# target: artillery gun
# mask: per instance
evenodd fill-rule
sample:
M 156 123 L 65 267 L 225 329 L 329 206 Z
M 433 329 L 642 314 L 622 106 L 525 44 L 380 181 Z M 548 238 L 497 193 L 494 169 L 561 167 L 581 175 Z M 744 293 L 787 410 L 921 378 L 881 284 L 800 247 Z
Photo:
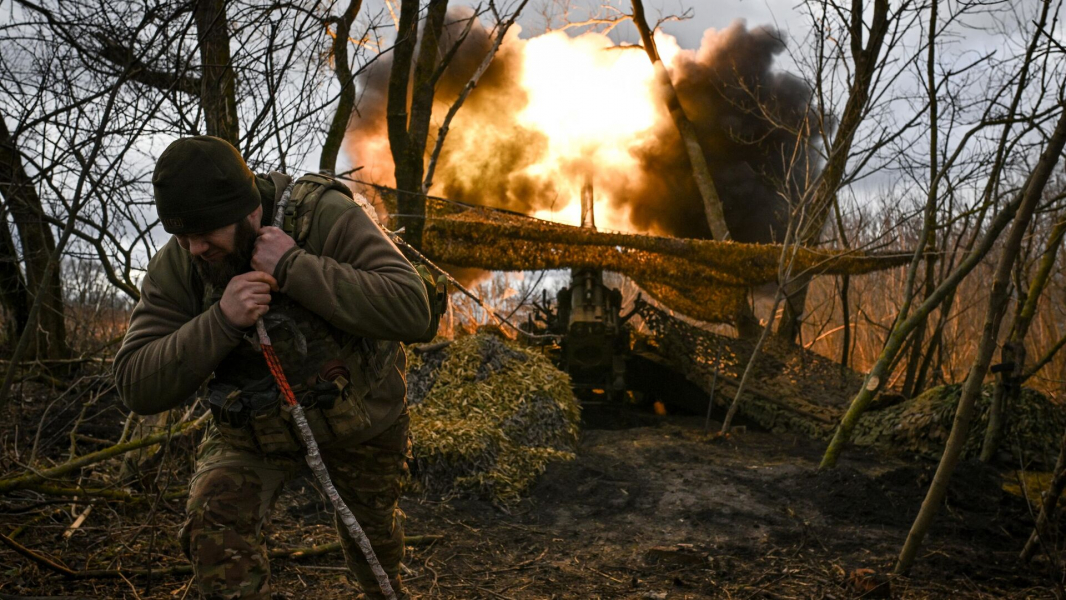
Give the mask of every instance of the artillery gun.
M 571 273 L 570 285 L 557 291 L 555 302 L 550 302 L 545 290 L 540 301 L 533 303 L 534 311 L 530 313 L 524 328 L 531 332 L 558 336 L 560 341 L 551 353 L 557 365 L 570 376 L 574 389 L 579 395 L 604 394 L 612 398 L 619 398 L 626 390 L 626 361 L 630 351 L 630 332 L 625 323 L 634 314 L 621 315 L 622 295 L 620 291 L 604 284 L 602 271 L 591 269 L 573 269 Z
M 540 302 L 533 302 L 534 310 L 529 316 L 524 328 L 530 332 L 555 335 L 560 341 L 552 353 L 557 366 L 570 376 L 575 392 L 582 396 L 603 394 L 612 399 L 620 398 L 626 391 L 626 363 L 630 350 L 630 333 L 625 324 L 633 314 L 621 315 L 623 298 L 621 291 L 604 284 L 602 269 L 571 269 L 569 285 L 557 291 L 553 308 L 545 290 Z M 592 181 L 588 177 L 581 193 L 581 227 L 595 229 Z

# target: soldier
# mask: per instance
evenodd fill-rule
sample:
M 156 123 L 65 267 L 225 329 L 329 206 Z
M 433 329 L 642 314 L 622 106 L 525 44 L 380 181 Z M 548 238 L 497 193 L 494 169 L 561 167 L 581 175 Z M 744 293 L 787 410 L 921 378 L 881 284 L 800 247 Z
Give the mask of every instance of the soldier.
M 292 180 L 284 174 L 254 175 L 233 146 L 217 137 L 199 136 L 176 140 L 159 157 L 152 179 L 157 210 L 165 231 L 174 235 L 150 262 L 124 341 L 115 359 L 115 374 L 123 401 L 137 414 L 158 414 L 188 401 L 214 373 L 207 387 L 213 418 L 198 449 L 181 539 L 203 596 L 212 599 L 270 599 L 269 565 L 262 529 L 285 482 L 306 468 L 302 452 L 256 341 L 254 323 L 263 317 L 286 374 L 314 429 L 335 486 L 366 532 L 399 597 L 406 598 L 398 575 L 403 554 L 403 514 L 397 507 L 409 444 L 404 354 L 397 341 L 417 339 L 426 334 L 431 318 L 425 286 L 414 268 L 383 233 L 367 210 L 354 202 L 348 189 L 326 177 L 306 176 L 294 186 L 286 230 L 269 226 L 275 207 Z M 368 564 L 342 524 L 337 522 L 348 567 L 368 598 L 383 598 Z

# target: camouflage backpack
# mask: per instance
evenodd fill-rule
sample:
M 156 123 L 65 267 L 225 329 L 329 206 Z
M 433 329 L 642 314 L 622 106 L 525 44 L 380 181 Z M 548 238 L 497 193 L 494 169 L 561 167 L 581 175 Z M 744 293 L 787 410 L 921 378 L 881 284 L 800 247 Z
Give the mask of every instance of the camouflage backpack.
M 400 351 L 398 342 L 365 339 L 342 332 L 295 301 L 279 295 L 263 319 L 287 378 L 305 412 L 317 440 L 323 445 L 345 438 L 371 425 L 364 401 L 371 388 L 381 383 L 396 363 Z M 230 353 L 215 370 L 215 378 L 208 384 L 208 399 L 219 433 L 235 447 L 267 454 L 299 451 L 301 447 L 291 422 L 290 411 L 280 400 L 280 394 L 261 354 L 256 335 L 251 331 L 245 341 Z M 326 192 L 334 189 L 358 204 L 377 223 L 373 209 L 362 197 L 353 195 L 347 187 L 329 176 L 307 174 L 295 183 L 280 226 L 302 247 L 310 234 L 316 208 Z M 219 300 L 222 291 L 208 287 L 204 291 L 204 308 Z M 422 282 L 437 292 L 438 286 L 423 265 Z M 440 320 L 437 314 L 426 335 L 431 339 Z
M 360 207 L 380 229 L 386 231 L 378 218 L 376 211 L 363 195 L 355 194 L 344 184 L 332 177 L 324 174 L 308 174 L 298 179 L 294 184 L 289 205 L 285 209 L 281 227 L 287 233 L 302 247 L 310 232 L 316 205 L 323 195 L 330 190 L 342 193 Z M 429 266 L 418 257 L 408 256 L 426 289 L 431 309 L 431 321 L 428 329 L 420 338 L 404 340 L 404 343 L 425 343 L 433 340 L 439 328 L 440 319 L 447 310 L 448 298 L 446 286 L 446 277 L 442 274 L 435 278 Z

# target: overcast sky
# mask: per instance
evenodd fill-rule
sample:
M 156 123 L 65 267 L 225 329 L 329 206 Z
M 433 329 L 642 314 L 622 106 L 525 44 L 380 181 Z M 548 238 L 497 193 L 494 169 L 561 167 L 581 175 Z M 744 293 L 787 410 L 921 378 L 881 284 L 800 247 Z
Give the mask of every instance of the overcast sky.
M 738 19 L 745 19 L 750 26 L 777 24 L 787 30 L 787 22 L 796 20 L 795 6 L 799 0 L 644 0 L 649 20 L 656 21 L 658 15 L 681 14 L 690 9 L 694 18 L 683 22 L 668 23 L 663 29 L 679 38 L 683 48 L 698 48 L 703 32 L 709 28 L 722 29 Z M 523 29 L 523 37 L 543 33 L 545 24 L 543 17 L 544 8 L 552 4 L 552 0 L 530 0 L 519 21 Z M 572 0 L 571 20 L 578 21 L 585 19 L 605 2 L 601 0 Z M 638 43 L 639 39 L 630 25 L 619 28 L 612 36 L 615 40 Z M 375 14 L 384 8 L 384 0 L 366 0 L 364 15 Z M 612 0 L 611 4 L 627 12 L 631 10 L 629 1 Z M 517 4 L 517 0 L 497 0 L 497 4 L 505 9 L 513 9 Z M 473 6 L 479 4 L 479 0 L 452 0 L 451 5 L 465 4 Z
M 771 26 L 782 32 L 794 50 L 809 28 L 809 18 L 805 11 L 804 0 L 643 0 L 649 21 L 654 22 L 662 15 L 678 15 L 689 12 L 692 18 L 683 21 L 664 23 L 663 30 L 677 38 L 682 48 L 697 49 L 705 31 L 709 29 L 724 29 L 737 20 L 745 21 L 748 27 Z M 1017 36 L 1016 23 L 1031 21 L 1039 4 L 1038 0 L 984 0 L 984 10 L 970 13 L 950 31 L 951 51 L 961 55 L 968 52 L 983 53 L 995 50 L 1002 52 L 1010 47 L 1009 37 Z M 603 5 L 609 4 L 626 13 L 632 12 L 630 0 L 530 0 L 519 20 L 524 38 L 543 33 L 545 26 L 544 13 L 552 6 L 568 2 L 571 7 L 569 17 L 570 21 L 581 21 L 597 13 L 604 14 Z M 610 35 L 616 42 L 639 43 L 639 38 L 633 26 L 627 23 L 616 28 Z M 385 0 L 366 0 L 363 15 L 385 15 Z M 940 0 L 941 21 L 948 14 L 959 9 L 960 2 Z M 513 10 L 521 0 L 495 0 L 504 13 Z M 452 5 L 486 5 L 488 0 L 451 0 Z M 788 57 L 782 54 L 776 68 L 793 71 Z M 1066 24 L 1062 20 L 1058 24 L 1059 35 L 1065 38 Z M 561 24 L 560 11 L 556 9 L 555 28 Z M 1025 42 L 1015 37 L 1015 49 Z M 915 29 L 914 36 L 922 36 L 921 32 Z

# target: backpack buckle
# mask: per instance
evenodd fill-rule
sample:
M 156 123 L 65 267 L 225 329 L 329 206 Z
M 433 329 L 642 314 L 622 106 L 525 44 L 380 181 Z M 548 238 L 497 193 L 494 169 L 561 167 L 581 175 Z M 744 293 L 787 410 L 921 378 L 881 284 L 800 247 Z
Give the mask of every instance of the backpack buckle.
M 293 234 L 295 226 L 296 205 L 291 202 L 285 207 L 281 225 L 281 228 L 291 237 Z

